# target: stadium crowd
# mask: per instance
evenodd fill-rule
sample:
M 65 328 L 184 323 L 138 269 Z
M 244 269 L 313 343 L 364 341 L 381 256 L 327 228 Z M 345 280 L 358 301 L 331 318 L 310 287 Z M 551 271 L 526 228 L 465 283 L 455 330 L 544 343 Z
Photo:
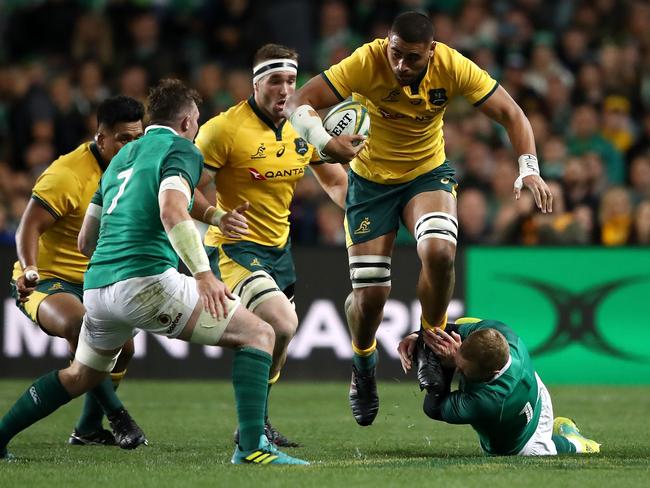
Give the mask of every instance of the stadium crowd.
M 526 192 L 515 202 L 511 187 L 517 176 L 517 163 L 503 132 L 461 99 L 451 104 L 446 114 L 444 129 L 447 156 L 458 172 L 460 240 L 463 244 L 572 245 L 650 245 L 650 3 L 638 0 L 400 0 L 311 0 L 136 1 L 86 0 L 27 0 L 3 2 L 0 8 L 0 243 L 10 244 L 36 178 L 55 158 L 94 136 L 95 107 L 109 95 L 121 93 L 145 102 L 148 89 L 164 76 L 180 76 L 202 94 L 201 122 L 249 96 L 252 90 L 250 67 L 253 52 L 265 42 L 279 42 L 296 48 L 300 54 L 300 75 L 298 84 L 350 54 L 359 44 L 385 35 L 395 14 L 416 8 L 430 13 L 437 40 L 460 50 L 499 81 L 525 111 L 533 126 L 543 175 L 555 195 L 553 214 L 535 213 L 532 197 Z M 312 175 L 300 181 L 292 208 L 292 240 L 299 244 L 344 245 L 341 210 L 329 201 Z M 415 242 L 404 232 L 398 243 Z

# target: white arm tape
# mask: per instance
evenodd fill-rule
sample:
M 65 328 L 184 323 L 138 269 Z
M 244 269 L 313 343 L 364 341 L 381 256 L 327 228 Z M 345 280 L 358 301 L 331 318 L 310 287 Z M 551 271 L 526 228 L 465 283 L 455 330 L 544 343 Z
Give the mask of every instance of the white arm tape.
M 177 224 L 167 233 L 170 243 L 179 256 L 193 275 L 202 272 L 210 270 L 209 261 L 201 240 L 201 235 L 192 220 L 183 220 Z
M 188 187 L 184 180 L 181 176 L 176 175 L 167 177 L 161 182 L 159 189 L 159 196 L 165 191 L 171 190 L 175 190 L 181 192 L 187 197 L 188 205 L 191 200 L 191 196 L 192 196 Z
M 540 175 L 538 160 L 536 156 L 531 154 L 523 154 L 518 158 L 519 170 L 519 175 L 514 184 L 514 188 L 521 189 L 523 186 L 523 178 L 527 176 L 535 174 Z
M 90 203 L 85 214 L 90 216 L 99 220 L 101 219 L 102 207 L 102 206 L 92 203 Z
M 291 124 L 301 137 L 314 146 L 321 152 L 325 146 L 332 138 L 326 131 L 322 124 L 322 121 L 314 109 L 309 105 L 305 104 L 298 107 L 292 114 L 289 119 Z
M 205 210 L 203 217 L 203 222 L 215 226 L 219 227 L 222 218 L 228 213 L 219 207 L 211 206 Z M 214 210 L 210 218 L 207 220 L 206 215 L 213 210 Z

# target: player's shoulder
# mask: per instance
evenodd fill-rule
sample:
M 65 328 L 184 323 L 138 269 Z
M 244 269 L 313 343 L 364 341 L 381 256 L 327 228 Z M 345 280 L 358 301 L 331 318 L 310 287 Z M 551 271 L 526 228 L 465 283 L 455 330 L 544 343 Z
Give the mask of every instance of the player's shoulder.
M 217 128 L 221 130 L 231 130 L 236 128 L 238 123 L 251 116 L 253 112 L 252 111 L 248 100 L 244 100 L 209 119 L 208 121 L 204 123 L 201 129 L 211 130 Z
M 378 38 L 374 40 L 364 44 L 359 47 L 356 51 L 362 56 L 376 61 L 382 59 L 386 57 L 386 50 L 388 42 L 388 38 Z
M 60 178 L 69 182 L 73 181 L 84 180 L 90 177 L 91 175 L 100 171 L 98 163 L 90 148 L 91 142 L 85 142 L 72 151 L 60 156 L 48 166 L 39 178 L 50 177 Z
M 436 41 L 436 44 L 434 53 L 435 61 L 432 65 L 440 70 L 441 69 L 452 70 L 457 68 L 459 63 L 460 63 L 467 59 L 464 55 L 449 45 Z

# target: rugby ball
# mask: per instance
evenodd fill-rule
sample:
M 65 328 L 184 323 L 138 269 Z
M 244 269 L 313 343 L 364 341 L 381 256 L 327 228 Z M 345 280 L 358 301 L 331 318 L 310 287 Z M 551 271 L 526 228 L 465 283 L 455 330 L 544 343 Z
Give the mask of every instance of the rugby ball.
M 358 102 L 354 101 L 345 101 L 335 106 L 331 109 L 323 120 L 323 125 L 327 133 L 333 136 L 360 134 L 368 136 L 370 129 L 370 120 L 368 112 L 365 106 Z M 331 161 L 330 157 L 321 154 L 323 161 Z

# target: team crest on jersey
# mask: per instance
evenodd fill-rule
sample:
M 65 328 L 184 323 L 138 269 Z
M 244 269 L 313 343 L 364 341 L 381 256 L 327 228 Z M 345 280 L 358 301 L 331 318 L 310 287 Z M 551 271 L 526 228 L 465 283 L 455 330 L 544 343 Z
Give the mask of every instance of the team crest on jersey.
M 266 158 L 265 152 L 266 148 L 264 143 L 260 143 L 260 144 L 255 154 L 251 155 L 251 159 L 261 159 Z
M 371 222 L 369 218 L 365 217 L 361 222 L 358 227 L 354 232 L 355 236 L 357 234 L 364 234 L 370 232 L 370 226 Z
M 446 94 L 446 89 L 442 88 L 435 88 L 437 89 L 432 89 L 428 91 L 429 102 L 434 105 L 439 106 L 443 105 L 447 102 L 448 98 Z
M 381 99 L 382 101 L 391 103 L 398 102 L 400 94 L 400 90 L 394 89 L 388 93 L 388 95 Z
M 259 266 L 261 267 L 262 265 L 258 259 L 257 257 L 250 262 L 250 266 Z
M 266 180 L 266 177 L 262 175 L 259 171 L 254 168 L 250 168 L 249 166 L 248 171 L 250 172 L 252 180 L 257 180 L 259 181 Z
M 48 289 L 48 291 L 56 291 L 61 290 L 64 288 L 62 283 L 58 282 L 54 282 Z
M 308 150 L 308 146 L 307 142 L 303 139 L 299 137 L 294 140 L 296 152 L 301 156 L 306 154 Z

